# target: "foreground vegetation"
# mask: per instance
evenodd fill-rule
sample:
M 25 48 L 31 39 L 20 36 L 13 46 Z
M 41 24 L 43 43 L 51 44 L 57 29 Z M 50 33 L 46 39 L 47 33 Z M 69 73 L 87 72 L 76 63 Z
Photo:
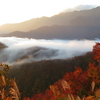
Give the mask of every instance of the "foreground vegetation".
M 75 67 L 76 69 L 75 71 L 71 72 L 68 73 L 68 72 L 64 75 L 62 79 L 59 80 L 52 85 L 49 86 L 51 87 L 44 92 L 37 94 L 31 98 L 25 97 L 24 96 L 24 100 L 78 100 L 76 99 L 81 100 L 81 99 L 86 100 L 99 100 L 100 98 L 100 64 L 99 66 L 100 59 L 99 61 L 100 57 L 100 43 L 96 43 L 96 44 L 93 48 L 93 53 L 92 51 L 94 61 L 91 62 L 90 61 L 86 70 L 81 70 L 83 69 L 79 67 Z
M 32 96 L 41 92 L 45 92 L 46 89 L 49 89 L 49 86 L 54 84 L 57 80 L 61 79 L 66 73 L 67 72 L 73 72 L 75 70 L 75 66 L 81 67 L 84 71 L 86 69 L 89 61 L 90 61 L 91 55 L 90 53 L 86 53 L 88 54 L 84 55 L 68 59 L 62 60 L 61 59 L 55 60 L 44 60 L 36 62 L 29 63 L 21 65 L 17 66 L 19 65 L 12 67 L 12 68 L 9 73 L 9 77 L 11 78 L 15 78 L 18 85 L 20 91 L 22 95 L 20 96 L 25 97 L 32 97 Z
M 0 100 L 19 100 L 20 96 L 20 93 L 16 83 L 14 79 L 11 79 L 7 77 L 7 75 L 8 71 L 11 66 L 9 66 L 5 64 L 2 64 L 1 62 L 0 67 Z
M 89 53 L 84 56 L 77 57 L 70 59 L 63 61 L 65 60 L 54 60 L 44 61 L 40 61 L 40 63 L 35 62 L 31 65 L 35 65 L 33 66 L 30 65 L 32 64 L 27 64 L 23 66 L 18 68 L 18 65 L 17 67 L 13 69 L 13 68 L 9 71 L 8 72 L 9 67 L 8 65 L 0 64 L 1 68 L 0 75 L 0 84 L 1 96 L 1 100 L 14 100 L 12 99 L 20 100 L 18 99 L 25 100 L 82 100 L 99 100 L 100 98 L 100 43 L 96 43 L 96 44 L 93 48 L 92 57 Z M 15 98 L 12 98 L 15 96 L 11 96 L 11 94 L 10 89 L 12 88 L 14 89 L 16 94 Z M 14 79 L 13 78 L 15 77 L 18 84 L 19 89 L 18 90 L 17 85 Z M 91 61 L 90 59 L 91 56 Z M 19 91 L 20 89 L 20 93 Z M 21 98 L 20 96 L 21 94 Z

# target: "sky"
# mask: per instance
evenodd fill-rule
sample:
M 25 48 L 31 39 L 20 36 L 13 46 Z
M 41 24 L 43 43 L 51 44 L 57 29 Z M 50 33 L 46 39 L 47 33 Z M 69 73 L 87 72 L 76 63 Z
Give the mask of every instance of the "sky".
M 8 23 L 17 23 L 34 18 L 45 16 L 49 17 L 54 15 L 57 14 L 58 14 L 64 11 L 67 11 L 67 9 L 70 9 L 77 6 L 83 5 L 87 5 L 89 6 L 84 6 L 88 8 L 88 7 L 93 6 L 99 6 L 100 4 L 100 0 L 0 0 L 0 25 L 2 25 Z M 82 7 L 78 8 L 81 9 L 81 8 Z

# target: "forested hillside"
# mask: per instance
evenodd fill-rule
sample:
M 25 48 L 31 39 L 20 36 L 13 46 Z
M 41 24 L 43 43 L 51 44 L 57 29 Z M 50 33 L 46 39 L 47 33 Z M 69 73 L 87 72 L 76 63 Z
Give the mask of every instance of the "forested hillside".
M 57 81 L 52 85 L 49 86 L 49 89 L 46 89 L 46 91 L 41 93 L 37 94 L 34 96 L 30 98 L 28 97 L 24 97 L 24 100 L 82 100 L 80 99 L 87 100 L 99 100 L 100 96 L 100 64 L 99 66 L 100 60 L 100 43 L 96 43 L 96 44 L 93 48 L 93 53 L 92 51 L 93 56 L 93 60 L 90 62 L 88 62 L 88 65 L 86 69 L 84 70 L 80 67 L 75 67 L 75 70 L 72 72 L 68 72 L 62 77 L 64 78 L 62 78 Z
M 1 81 L 0 85 L 1 89 L 1 95 L 2 93 L 1 99 L 10 100 L 14 99 L 15 98 L 18 100 L 19 100 L 19 97 L 22 100 L 66 100 L 70 99 L 73 100 L 77 99 L 92 100 L 98 100 L 99 96 L 100 88 L 100 64 L 99 66 L 100 60 L 100 43 L 95 43 L 97 44 L 93 46 L 93 49 L 92 53 L 88 53 L 82 56 L 78 56 L 73 58 L 61 60 L 62 59 L 54 60 L 44 60 L 31 63 L 24 64 L 20 65 L 16 65 L 12 67 L 5 64 L 0 64 L 1 71 L 0 72 L 0 77 Z M 7 69 L 11 68 L 10 69 L 10 70 Z M 18 88 L 17 86 L 18 83 Z M 16 83 L 17 81 L 17 85 Z
M 44 60 L 31 63 L 23 64 L 24 65 L 15 66 L 10 70 L 9 75 L 11 78 L 15 78 L 17 83 L 18 83 L 18 86 L 20 91 L 22 95 L 22 97 L 28 97 L 26 96 L 30 97 L 38 93 L 43 92 L 48 88 L 49 88 L 50 85 L 54 84 L 54 82 L 55 82 L 63 77 L 63 74 L 64 76 L 66 72 L 71 72 L 75 70 L 75 66 L 80 67 L 84 70 L 86 69 L 89 61 L 90 61 L 91 57 L 91 53 L 87 53 L 86 55 L 76 57 L 64 60 L 59 59 L 57 60 Z

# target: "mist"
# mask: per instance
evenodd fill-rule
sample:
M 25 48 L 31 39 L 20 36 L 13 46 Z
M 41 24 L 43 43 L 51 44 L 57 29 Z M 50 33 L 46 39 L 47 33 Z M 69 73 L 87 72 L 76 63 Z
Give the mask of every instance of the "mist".
M 98 6 L 95 5 L 79 5 L 72 8 L 69 8 L 63 11 L 66 12 L 70 12 L 74 11 L 87 10 L 92 9 Z
M 59 40 L 55 39 L 55 40 L 35 39 L 22 38 L 12 37 L 0 37 L 0 42 L 6 45 L 8 47 L 0 49 L 0 63 L 6 63 L 11 65 L 15 64 L 19 64 L 26 63 L 30 62 L 43 60 L 56 59 L 65 59 L 70 58 L 76 56 L 82 55 L 88 52 L 92 51 L 93 45 L 95 45 L 95 42 L 99 42 L 99 39 L 93 40 Z

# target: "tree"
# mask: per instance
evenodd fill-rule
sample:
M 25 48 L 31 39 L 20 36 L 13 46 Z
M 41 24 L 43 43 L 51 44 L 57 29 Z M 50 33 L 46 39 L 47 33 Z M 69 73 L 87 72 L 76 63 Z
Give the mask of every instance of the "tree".
M 100 64 L 100 43 L 99 42 L 95 42 L 97 43 L 93 46 L 93 52 L 92 50 L 93 58 L 99 62 L 99 66 Z
M 5 64 L 0 63 L 0 100 L 10 100 L 14 99 L 19 100 L 20 95 L 19 90 L 15 81 L 15 80 L 7 78 L 7 75 L 6 75 L 8 71 L 11 66 L 9 66 Z

